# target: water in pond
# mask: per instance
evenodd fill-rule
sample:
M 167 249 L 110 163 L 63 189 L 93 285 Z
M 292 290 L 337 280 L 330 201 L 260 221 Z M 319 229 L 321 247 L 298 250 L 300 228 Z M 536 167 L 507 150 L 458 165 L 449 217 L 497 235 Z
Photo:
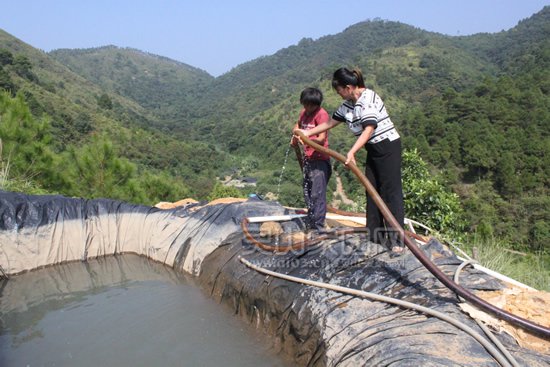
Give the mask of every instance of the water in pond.
M 0 296 L 0 366 L 268 366 L 289 366 L 269 349 L 269 343 L 221 305 L 209 298 L 191 281 L 166 266 L 135 255 L 124 255 L 94 260 L 84 263 L 77 262 L 45 268 L 16 276 L 3 284 Z

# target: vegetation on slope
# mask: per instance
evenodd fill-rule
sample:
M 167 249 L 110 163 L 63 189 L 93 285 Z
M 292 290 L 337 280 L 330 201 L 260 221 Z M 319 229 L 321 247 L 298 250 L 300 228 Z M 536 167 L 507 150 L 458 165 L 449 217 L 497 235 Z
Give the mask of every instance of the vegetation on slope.
M 4 32 L 0 32 L 0 87 L 9 94 L 4 95 L 3 124 L 7 121 L 12 110 L 27 108 L 29 112 L 26 118 L 46 122 L 48 139 L 47 148 L 63 161 L 63 178 L 57 186 L 43 180 L 42 175 L 26 175 L 20 179 L 34 186 L 68 195 L 95 197 L 110 195 L 114 198 L 152 205 L 160 200 L 179 200 L 183 194 L 205 198 L 215 185 L 215 172 L 226 159 L 226 154 L 207 143 L 183 141 L 153 128 L 157 118 L 135 102 L 117 94 L 108 93 L 93 83 L 75 74 L 40 51 L 34 49 Z M 95 190 L 93 185 L 87 185 L 83 180 L 71 181 L 68 167 L 79 165 L 78 154 L 99 154 L 89 162 L 101 162 L 103 153 L 118 160 L 122 160 L 132 166 L 131 172 L 138 182 L 133 184 L 134 188 L 120 189 L 126 193 L 103 189 Z M 8 165 L 14 154 L 4 148 L 3 163 Z M 12 168 L 10 177 L 14 177 L 18 170 Z M 0 136 L 5 145 L 10 137 Z M 96 172 L 92 170 L 89 174 L 93 177 Z
M 250 61 L 217 78 L 191 66 L 140 51 L 110 46 L 86 50 L 59 50 L 46 54 L 0 31 L 0 88 L 7 91 L 1 95 L 2 187 L 29 192 L 56 192 L 68 195 L 91 197 L 105 196 L 147 204 L 159 201 L 172 201 L 188 196 L 206 200 L 224 191 L 216 178 L 228 175 L 252 176 L 258 180 L 257 186 L 241 190 L 242 194 L 274 195 L 282 204 L 302 205 L 299 168 L 288 146 L 291 130 L 299 111 L 298 95 L 305 86 L 318 86 L 326 95 L 324 107 L 331 112 L 341 103 L 330 87 L 331 72 L 340 66 L 361 67 L 368 83 L 381 94 L 403 138 L 405 149 L 405 183 L 408 217 L 422 220 L 439 229 L 472 233 L 485 242 L 496 238 L 515 250 L 536 253 L 547 259 L 550 251 L 549 153 L 550 29 L 550 6 L 508 31 L 464 37 L 450 37 L 425 31 L 399 23 L 376 20 L 355 24 L 340 34 L 301 41 L 270 56 Z M 358 210 L 364 205 L 364 192 L 349 171 L 337 164 L 335 169 Z M 354 140 L 343 126 L 330 132 L 331 147 L 344 154 Z

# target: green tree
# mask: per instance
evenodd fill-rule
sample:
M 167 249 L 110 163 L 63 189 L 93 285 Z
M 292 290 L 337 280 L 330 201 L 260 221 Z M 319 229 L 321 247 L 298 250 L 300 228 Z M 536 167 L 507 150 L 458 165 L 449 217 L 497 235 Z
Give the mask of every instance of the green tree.
M 165 173 L 152 174 L 150 173 L 145 173 L 141 175 L 139 182 L 140 186 L 143 190 L 147 198 L 147 204 L 152 205 L 165 201 L 174 202 L 186 198 L 191 197 L 190 189 L 182 182 Z
M 430 174 L 427 163 L 423 161 L 416 150 L 403 152 L 403 182 L 405 205 L 405 212 L 407 217 L 421 222 L 434 229 L 441 231 L 446 231 L 461 232 L 464 226 L 463 211 L 458 196 L 447 189 L 444 186 L 437 178 Z
M 101 108 L 105 109 L 110 110 L 113 108 L 113 104 L 111 98 L 105 93 L 98 98 L 98 104 Z
M 90 142 L 78 148 L 74 147 L 69 149 L 69 155 L 70 159 L 73 164 L 72 181 L 75 186 L 75 193 L 86 198 L 96 198 L 101 197 L 132 201 L 134 202 L 138 199 L 144 199 L 142 190 L 140 190 L 134 178 L 137 170 L 134 164 L 126 159 L 119 157 L 112 143 L 108 138 L 96 135 L 92 138 Z
M 548 239 L 550 238 L 550 224 L 546 221 L 539 220 L 534 223 L 530 231 L 531 247 L 532 250 L 539 251 L 550 250 L 550 247 L 548 243 Z
M 33 67 L 31 62 L 27 56 L 23 55 L 15 55 L 13 62 L 13 66 L 16 72 L 22 77 L 27 79 L 31 81 L 36 81 L 37 79 L 32 70 Z
M 236 198 L 243 197 L 243 195 L 240 190 L 235 187 L 231 186 L 226 186 L 219 182 L 217 182 L 208 196 L 206 200 L 211 201 L 220 198 L 232 197 Z
M 522 190 L 521 182 L 516 172 L 515 162 L 515 158 L 512 152 L 507 151 L 503 153 L 498 162 L 496 167 L 495 174 L 495 185 L 498 192 L 505 196 L 509 196 L 517 194 L 521 192 Z
M 49 146 L 51 141 L 50 124 L 46 117 L 36 120 L 32 115 L 22 96 L 11 97 L 8 92 L 0 92 L 0 156 L 3 166 L 9 165 L 11 174 L 23 180 L 30 180 L 39 182 L 42 187 L 57 188 L 63 187 L 66 183 L 57 167 L 57 157 L 51 150 Z
M 0 66 L 0 90 L 5 89 L 3 90 L 9 91 L 12 95 L 15 93 L 16 89 L 15 85 L 11 79 L 9 74 Z
M 1 48 L 0 49 L 0 66 L 9 65 L 13 64 L 14 58 L 13 59 L 13 54 L 8 50 Z

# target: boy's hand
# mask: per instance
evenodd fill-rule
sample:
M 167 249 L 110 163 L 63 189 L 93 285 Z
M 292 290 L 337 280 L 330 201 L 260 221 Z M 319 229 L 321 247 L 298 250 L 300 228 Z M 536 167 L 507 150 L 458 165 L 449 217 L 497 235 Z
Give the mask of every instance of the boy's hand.
M 297 133 L 300 132 L 306 136 L 306 137 L 308 136 L 306 132 L 306 130 L 300 129 L 294 129 L 293 131 L 295 135 L 296 140 L 297 139 L 299 143 L 303 145 L 304 144 L 301 138 Z

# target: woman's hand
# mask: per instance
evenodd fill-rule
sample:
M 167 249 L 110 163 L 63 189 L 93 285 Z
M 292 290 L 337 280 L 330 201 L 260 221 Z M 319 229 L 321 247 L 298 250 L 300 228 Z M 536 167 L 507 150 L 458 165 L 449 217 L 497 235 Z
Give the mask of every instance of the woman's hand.
M 346 166 L 351 163 L 355 165 L 356 165 L 356 162 L 355 158 L 354 153 L 350 151 L 350 152 L 347 153 L 345 164 Z

